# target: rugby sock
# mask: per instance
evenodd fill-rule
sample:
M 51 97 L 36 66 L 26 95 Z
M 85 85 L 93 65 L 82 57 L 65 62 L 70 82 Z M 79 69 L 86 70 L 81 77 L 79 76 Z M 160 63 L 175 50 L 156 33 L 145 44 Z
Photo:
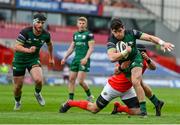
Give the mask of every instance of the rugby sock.
M 156 106 L 158 105 L 159 100 L 154 94 L 153 96 L 149 98 L 152 103 Z
M 16 102 L 19 102 L 21 98 L 21 95 L 13 97 L 15 98 Z
M 40 87 L 35 86 L 35 91 L 36 93 L 40 93 L 42 88 Z
M 129 108 L 125 105 L 119 105 L 117 109 L 118 112 L 127 112 L 125 113 L 130 114 Z
M 74 100 L 69 100 L 68 102 L 69 106 L 74 107 L 79 107 L 79 108 L 87 110 L 87 107 L 89 102 L 85 100 L 76 101 Z
M 144 101 L 142 102 L 140 102 L 140 108 L 141 112 L 147 112 L 146 109 L 146 102 Z
M 87 96 L 91 96 L 91 94 L 90 89 L 89 89 L 85 91 L 87 95 Z
M 74 99 L 74 93 L 69 93 L 69 99 L 72 100 Z

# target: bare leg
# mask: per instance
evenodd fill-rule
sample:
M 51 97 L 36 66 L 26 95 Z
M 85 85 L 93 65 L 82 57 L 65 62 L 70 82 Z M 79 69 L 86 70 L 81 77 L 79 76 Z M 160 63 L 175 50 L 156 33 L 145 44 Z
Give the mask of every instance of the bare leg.
M 78 73 L 76 72 L 72 72 L 71 70 L 70 74 L 68 87 L 69 93 L 69 99 L 73 100 L 75 88 L 75 83 L 77 76 Z
M 145 97 L 145 93 L 141 85 L 142 75 L 142 68 L 140 67 L 134 67 L 131 71 L 132 75 L 131 73 L 131 79 L 132 83 L 137 95 L 140 105 L 140 109 L 143 115 L 146 114 L 147 114 L 146 111 L 146 104 Z
M 21 101 L 22 88 L 23 84 L 24 76 L 14 76 L 13 80 L 14 78 L 14 85 L 13 83 L 14 86 L 13 91 L 14 89 L 14 93 L 15 103 L 14 110 L 20 110 L 21 106 L 21 104 L 20 99 Z
M 35 93 L 34 94 L 38 102 L 41 106 L 44 106 L 45 105 L 45 101 L 41 94 L 42 87 L 43 83 L 43 78 L 42 71 L 41 67 L 37 66 L 35 66 L 31 69 L 30 73 L 32 77 L 35 82 Z
M 78 79 L 79 83 L 82 87 L 86 93 L 87 97 L 88 96 L 87 100 L 91 102 L 95 101 L 94 100 L 94 96 L 90 94 L 92 93 L 91 92 L 87 84 L 84 82 L 86 77 L 86 72 L 80 71 L 78 73 Z

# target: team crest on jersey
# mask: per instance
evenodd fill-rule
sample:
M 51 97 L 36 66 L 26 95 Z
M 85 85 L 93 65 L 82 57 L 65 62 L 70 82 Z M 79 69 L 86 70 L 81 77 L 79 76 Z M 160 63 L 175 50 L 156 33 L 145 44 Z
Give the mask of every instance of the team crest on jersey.
M 82 39 L 86 39 L 86 35 L 82 35 Z

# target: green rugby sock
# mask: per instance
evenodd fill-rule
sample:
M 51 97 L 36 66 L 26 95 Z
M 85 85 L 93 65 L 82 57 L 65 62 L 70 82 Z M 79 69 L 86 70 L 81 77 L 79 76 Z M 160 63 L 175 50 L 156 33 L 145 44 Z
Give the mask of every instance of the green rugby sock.
M 15 99 L 18 103 L 20 101 L 21 97 L 21 95 L 17 96 L 14 96 Z
M 42 88 L 36 87 L 35 86 L 35 91 L 36 93 L 40 93 Z
M 146 109 L 146 102 L 144 101 L 142 102 L 140 102 L 140 108 L 141 112 L 147 112 Z
M 153 96 L 149 98 L 152 103 L 156 106 L 158 105 L 159 100 L 154 94 Z
M 69 99 L 72 100 L 74 99 L 74 93 L 69 93 Z
M 89 89 L 85 91 L 87 95 L 87 96 L 91 96 L 91 94 L 90 89 Z

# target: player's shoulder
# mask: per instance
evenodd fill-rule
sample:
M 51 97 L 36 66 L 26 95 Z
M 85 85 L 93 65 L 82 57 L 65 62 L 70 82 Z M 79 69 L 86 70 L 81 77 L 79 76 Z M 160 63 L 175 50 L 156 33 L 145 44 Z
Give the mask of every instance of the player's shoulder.
M 110 34 L 108 37 L 108 42 L 115 43 L 117 43 L 119 40 L 116 39 L 113 34 Z
M 142 32 L 136 29 L 128 29 L 130 30 L 125 30 L 125 34 L 128 35 L 128 34 L 131 35 L 136 35 L 141 33 Z
M 33 28 L 31 27 L 26 27 L 22 29 L 21 32 L 21 33 L 25 33 L 32 32 Z
M 42 34 L 47 35 L 49 36 L 50 34 L 47 30 L 43 29 Z
M 94 34 L 90 31 L 87 30 L 86 32 L 87 36 L 91 37 L 89 38 L 94 38 Z
M 134 34 L 134 30 L 136 29 L 127 29 L 129 30 L 125 30 L 125 35 L 133 35 Z

